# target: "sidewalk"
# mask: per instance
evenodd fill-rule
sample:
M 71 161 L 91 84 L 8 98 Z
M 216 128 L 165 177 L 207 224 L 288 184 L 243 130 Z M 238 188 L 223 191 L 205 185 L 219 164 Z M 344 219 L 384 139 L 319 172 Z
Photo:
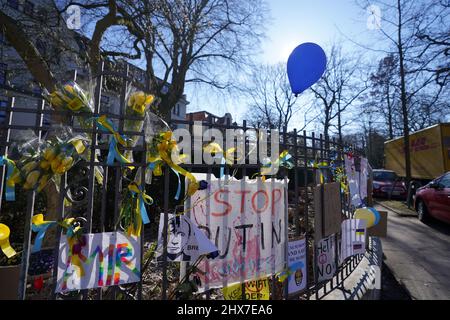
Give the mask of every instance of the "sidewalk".
M 422 223 L 417 219 L 417 215 L 413 216 L 413 213 L 397 208 L 393 210 L 386 208 L 386 203 L 375 205 L 378 210 L 388 211 L 388 233 L 387 237 L 382 239 L 383 246 L 383 250 L 385 258 L 384 262 L 401 285 L 405 287 L 412 299 L 424 300 L 435 299 L 450 299 L 450 226 L 434 221 L 427 224 Z

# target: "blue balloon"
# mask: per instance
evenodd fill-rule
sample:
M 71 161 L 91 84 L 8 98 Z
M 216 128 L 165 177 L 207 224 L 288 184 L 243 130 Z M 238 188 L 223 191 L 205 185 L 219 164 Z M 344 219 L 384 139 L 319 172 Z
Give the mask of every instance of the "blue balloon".
M 309 88 L 319 80 L 323 74 L 326 68 L 327 59 L 324 50 L 318 45 L 314 43 L 303 43 L 296 48 L 291 54 L 288 60 L 287 68 L 288 76 L 293 93 L 297 95 Z

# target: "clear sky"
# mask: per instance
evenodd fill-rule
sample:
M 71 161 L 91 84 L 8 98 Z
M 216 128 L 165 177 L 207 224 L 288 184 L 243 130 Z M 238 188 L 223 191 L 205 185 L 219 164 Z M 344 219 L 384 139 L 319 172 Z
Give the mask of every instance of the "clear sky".
M 314 42 L 322 46 L 326 46 L 335 39 L 342 37 L 340 31 L 349 36 L 367 35 L 368 31 L 366 23 L 367 19 L 364 15 L 364 12 L 356 5 L 354 0 L 267 0 L 270 6 L 272 18 L 272 23 L 268 27 L 268 38 L 264 43 L 263 48 L 264 52 L 263 56 L 263 60 L 269 63 L 283 61 L 287 61 L 288 56 L 297 45 L 304 42 Z
M 343 43 L 344 51 L 350 52 L 354 50 L 362 51 L 361 47 L 356 46 L 350 39 L 366 44 L 377 31 L 369 30 L 367 26 L 368 13 L 357 5 L 355 0 L 267 0 L 269 6 L 271 19 L 266 23 L 267 37 L 262 44 L 261 53 L 257 58 L 263 63 L 274 64 L 280 62 L 285 63 L 293 49 L 300 44 L 306 42 L 314 42 L 326 48 L 335 40 Z M 235 120 L 242 121 L 247 108 L 245 100 L 216 99 L 202 95 L 198 97 L 188 88 L 188 99 L 192 100 L 188 110 L 207 110 L 218 115 L 230 112 Z M 314 130 L 314 127 L 309 127 L 308 130 Z

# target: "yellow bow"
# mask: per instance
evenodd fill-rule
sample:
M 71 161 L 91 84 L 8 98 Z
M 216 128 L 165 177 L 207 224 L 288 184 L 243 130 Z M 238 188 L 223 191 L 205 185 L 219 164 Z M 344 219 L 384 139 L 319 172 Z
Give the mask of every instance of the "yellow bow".
M 1 249 L 5 255 L 9 258 L 11 258 L 17 254 L 16 252 L 11 246 L 9 241 L 10 231 L 9 227 L 7 225 L 0 223 L 0 245 Z

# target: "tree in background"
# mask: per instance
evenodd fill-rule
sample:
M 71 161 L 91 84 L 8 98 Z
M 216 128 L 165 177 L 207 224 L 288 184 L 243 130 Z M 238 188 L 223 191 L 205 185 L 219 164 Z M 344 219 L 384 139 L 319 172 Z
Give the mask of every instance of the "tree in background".
M 302 108 L 297 97 L 292 92 L 287 76 L 285 63 L 275 65 L 259 65 L 255 66 L 248 81 L 245 89 L 250 101 L 246 117 L 252 126 L 266 128 L 275 128 L 281 131 L 284 127 L 288 127 L 292 124 L 291 120 Z M 316 118 L 310 114 L 311 106 L 304 111 L 304 124 L 301 128 L 297 122 L 293 126 L 300 131 L 305 129 L 304 128 Z
M 446 22 L 449 14 L 447 2 L 437 0 L 427 1 L 412 1 L 398 0 L 393 3 L 387 3 L 383 1 L 357 1 L 364 10 L 371 5 L 379 6 L 381 14 L 380 18 L 381 22 L 378 30 L 382 40 L 387 41 L 390 51 L 385 51 L 388 56 L 392 56 L 397 65 L 394 82 L 398 86 L 402 133 L 404 137 L 405 153 L 406 182 L 411 181 L 410 135 L 411 123 L 416 123 L 415 119 L 410 118 L 414 114 L 419 114 L 412 111 L 414 107 L 422 108 L 423 100 L 420 93 L 426 92 L 428 99 L 428 106 L 432 106 L 438 100 L 448 83 L 445 74 L 446 67 L 442 67 L 442 59 L 448 52 L 445 46 L 448 36 L 449 26 Z
M 320 110 L 320 117 L 323 128 L 324 138 L 329 140 L 330 134 L 330 130 L 335 119 L 337 120 L 337 126 L 339 141 L 342 141 L 343 135 L 342 130 L 346 123 L 343 123 L 343 113 L 357 102 L 357 101 L 368 88 L 359 59 L 342 52 L 341 45 L 333 44 L 330 49 L 327 55 L 328 59 L 327 68 L 321 80 L 310 89 L 314 93 L 315 99 L 314 104 Z

